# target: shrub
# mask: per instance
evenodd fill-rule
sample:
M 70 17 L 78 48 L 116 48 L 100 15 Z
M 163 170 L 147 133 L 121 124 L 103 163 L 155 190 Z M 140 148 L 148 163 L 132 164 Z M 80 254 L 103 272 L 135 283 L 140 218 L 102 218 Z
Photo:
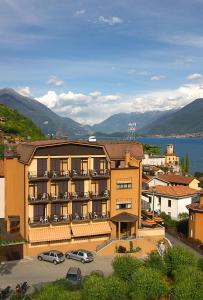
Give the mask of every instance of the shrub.
M 130 241 L 129 243 L 129 247 L 130 253 L 133 253 L 134 252 L 133 241 Z
M 198 259 L 197 266 L 199 270 L 203 272 L 203 258 L 199 258 L 201 259 Z
M 168 273 L 167 272 L 166 264 L 165 263 L 161 256 L 156 252 L 158 251 L 152 251 L 149 255 L 149 256 L 145 261 L 145 266 L 148 267 L 155 269 L 161 273 L 164 274 Z
M 118 256 L 116 257 L 115 257 L 112 263 L 113 268 L 114 270 L 114 274 L 125 281 L 131 280 L 133 272 L 137 272 L 136 271 L 143 263 L 139 260 L 133 257 L 129 256 Z
M 64 300 L 68 300 L 66 299 L 73 300 L 81 300 L 81 292 L 79 291 L 72 291 L 66 290 L 55 284 L 51 284 L 42 288 L 38 291 L 35 292 L 32 296 L 33 299 L 42 300 L 48 300 L 46 299 L 53 300 L 57 299 Z
M 178 246 L 174 246 L 174 247 L 168 249 L 165 254 L 164 256 L 164 260 L 166 264 L 167 268 L 167 271 L 169 275 L 173 275 L 173 271 L 177 269 L 181 266 L 196 266 L 197 261 L 196 260 L 195 256 L 193 254 L 182 247 Z
M 91 275 L 93 276 L 88 276 L 84 282 L 82 293 L 83 299 L 88 300 L 107 300 L 107 292 L 105 283 L 105 279 L 101 277 L 95 276 L 97 275 Z
M 104 277 L 104 275 L 103 271 L 99 270 L 95 270 L 91 272 L 90 275 L 90 276 L 94 275 L 100 277 Z
M 119 300 L 117 299 L 126 300 L 127 298 L 127 286 L 123 280 L 119 279 L 120 278 L 113 276 L 111 276 L 107 278 L 106 277 L 105 282 L 107 296 L 107 300 L 111 299 L 112 300 Z
M 118 248 L 117 252 L 120 253 L 126 253 L 126 247 L 120 245 Z
M 130 287 L 130 293 L 132 300 L 144 300 L 148 300 L 159 299 L 159 298 L 167 295 L 168 293 L 168 288 L 166 283 L 164 279 L 161 274 L 154 269 L 143 267 L 141 268 L 140 268 L 134 273 L 132 277 L 132 281 Z

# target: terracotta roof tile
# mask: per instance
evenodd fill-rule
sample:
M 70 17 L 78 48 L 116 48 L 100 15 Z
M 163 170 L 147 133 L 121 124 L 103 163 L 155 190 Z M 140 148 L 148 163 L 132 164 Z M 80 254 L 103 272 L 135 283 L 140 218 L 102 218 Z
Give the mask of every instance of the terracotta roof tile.
M 195 178 L 196 177 L 188 176 L 184 176 L 172 174 L 162 174 L 158 175 L 159 178 L 172 183 L 183 184 L 188 184 L 192 182 Z
M 150 187 L 148 192 L 152 192 L 151 193 L 155 192 L 155 194 L 165 195 L 169 196 L 178 197 L 191 196 L 197 194 L 199 194 L 199 191 L 195 189 L 190 188 L 186 186 L 167 186 L 157 185 L 153 187 Z

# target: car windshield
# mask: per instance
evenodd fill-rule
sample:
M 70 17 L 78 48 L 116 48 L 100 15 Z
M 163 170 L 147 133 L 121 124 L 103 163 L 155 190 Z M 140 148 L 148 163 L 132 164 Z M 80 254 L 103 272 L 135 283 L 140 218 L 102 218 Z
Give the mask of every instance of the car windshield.
M 68 279 L 73 281 L 77 281 L 77 275 L 75 274 L 67 274 L 67 277 Z
M 63 255 L 62 251 L 61 253 L 58 253 L 57 255 L 60 259 Z

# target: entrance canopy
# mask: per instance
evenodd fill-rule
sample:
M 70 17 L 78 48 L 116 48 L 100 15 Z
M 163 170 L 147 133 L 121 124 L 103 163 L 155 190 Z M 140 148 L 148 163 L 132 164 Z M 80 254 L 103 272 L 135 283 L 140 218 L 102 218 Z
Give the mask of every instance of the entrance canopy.
M 138 216 L 125 212 L 121 213 L 117 215 L 112 217 L 110 220 L 114 222 L 131 222 L 131 223 L 136 221 L 138 220 Z

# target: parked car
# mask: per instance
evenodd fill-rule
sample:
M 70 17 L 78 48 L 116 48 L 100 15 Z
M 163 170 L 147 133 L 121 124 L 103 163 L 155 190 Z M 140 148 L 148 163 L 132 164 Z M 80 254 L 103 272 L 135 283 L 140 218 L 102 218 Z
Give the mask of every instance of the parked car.
M 81 284 L 82 280 L 82 277 L 80 268 L 74 267 L 70 267 L 66 275 L 66 279 L 73 284 Z
M 52 251 L 46 252 L 44 252 L 38 255 L 38 260 L 43 260 L 51 262 L 55 264 L 55 265 L 64 261 L 65 259 L 65 257 L 63 253 L 59 251 L 53 250 Z
M 68 259 L 74 259 L 82 262 L 83 263 L 88 262 L 92 262 L 94 259 L 93 254 L 90 252 L 85 250 L 79 249 L 80 250 L 75 250 L 68 252 L 65 253 L 65 257 Z

